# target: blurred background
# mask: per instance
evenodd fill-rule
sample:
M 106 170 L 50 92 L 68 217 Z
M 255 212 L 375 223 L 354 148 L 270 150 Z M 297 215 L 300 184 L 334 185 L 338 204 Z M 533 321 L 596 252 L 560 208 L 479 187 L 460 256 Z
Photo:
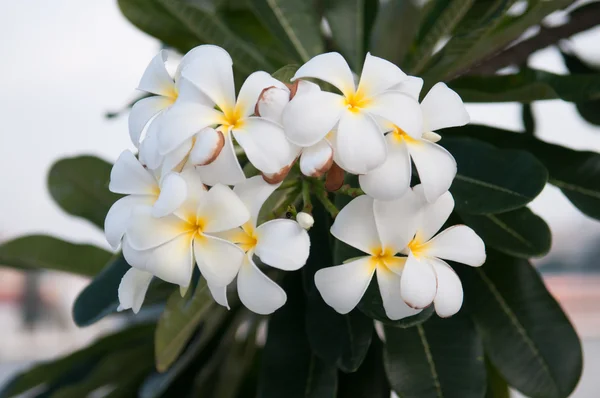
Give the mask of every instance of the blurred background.
M 134 90 L 148 62 L 159 49 L 159 43 L 135 28 L 122 16 L 114 0 L 83 2 L 72 0 L 3 2 L 0 17 L 0 48 L 3 59 L 0 63 L 0 184 L 0 243 L 27 233 L 47 233 L 73 242 L 90 243 L 109 249 L 101 232 L 90 223 L 67 215 L 52 202 L 46 187 L 46 177 L 51 164 L 60 158 L 84 154 L 95 155 L 113 162 L 124 148 L 133 148 L 127 133 L 127 112 L 122 110 L 136 95 Z M 585 361 L 583 377 L 573 398 L 600 397 L 600 379 L 594 376 L 600 371 L 600 247 L 600 223 L 584 216 L 554 187 L 548 186 L 530 207 L 547 221 L 554 233 L 551 253 L 536 262 L 550 290 L 565 309 L 583 340 Z M 71 308 L 74 298 L 87 282 L 84 278 L 58 273 L 23 273 L 5 268 L 0 265 L 0 384 L 15 372 L 35 361 L 49 359 L 78 348 L 114 326 L 109 318 L 85 329 L 76 328 L 71 318 Z M 600 151 L 600 129 L 585 122 L 577 113 L 573 104 L 557 101 L 536 102 L 532 107 L 537 120 L 536 133 L 540 139 L 572 148 Z M 523 129 L 520 104 L 468 105 L 473 122 L 518 130 Z M 581 57 L 592 64 L 600 64 L 600 27 L 574 37 L 568 45 Z M 548 49 L 537 52 L 529 61 L 536 68 L 557 73 L 567 73 L 559 51 Z M 107 118 L 107 113 L 118 113 L 117 117 Z M 560 21 L 561 15 L 554 15 L 556 21 Z

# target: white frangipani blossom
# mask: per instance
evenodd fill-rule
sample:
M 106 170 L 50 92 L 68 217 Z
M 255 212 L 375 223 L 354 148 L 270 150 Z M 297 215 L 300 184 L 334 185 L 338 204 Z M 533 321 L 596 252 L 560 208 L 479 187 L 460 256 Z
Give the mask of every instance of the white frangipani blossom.
M 365 256 L 349 260 L 344 264 L 322 269 L 315 273 L 315 284 L 325 302 L 338 312 L 344 314 L 354 309 L 364 294 L 375 272 L 386 315 L 393 321 L 417 314 L 420 310 L 411 309 L 404 301 L 401 286 L 401 277 L 407 257 L 398 257 L 399 253 L 404 250 L 414 235 L 416 224 L 415 214 L 420 211 L 420 203 L 412 191 L 403 200 L 403 204 L 392 209 L 386 202 L 379 202 L 366 195 L 355 198 L 341 210 L 331 228 L 331 234 L 343 242 L 363 252 Z
M 255 176 L 235 186 L 234 191 L 245 204 L 250 213 L 250 219 L 240 227 L 217 235 L 238 245 L 246 254 L 237 278 L 237 290 L 241 302 L 252 311 L 259 314 L 270 314 L 285 304 L 287 297 L 285 291 L 262 272 L 253 260 L 255 254 L 266 265 L 286 271 L 294 271 L 305 265 L 309 254 L 310 240 L 306 231 L 295 221 L 287 219 L 276 219 L 257 225 L 259 212 L 264 203 L 279 185 L 277 184 L 268 184 L 259 176 Z M 219 295 L 220 301 L 213 292 L 216 301 L 223 305 L 227 306 L 225 287 Z
M 210 186 L 219 183 L 231 185 L 241 182 L 245 177 L 235 153 L 233 137 L 244 150 L 249 160 L 256 168 L 264 173 L 273 174 L 288 166 L 296 156 L 298 151 L 286 138 L 280 125 L 265 118 L 253 116 L 258 98 L 265 88 L 273 86 L 285 88 L 284 84 L 275 79 L 265 72 L 255 72 L 248 77 L 242 86 L 236 100 L 231 56 L 223 49 L 210 45 L 203 45 L 191 50 L 195 55 L 195 61 L 182 68 L 182 77 L 190 81 L 217 106 L 211 107 L 195 102 L 181 101 L 166 111 L 161 118 L 158 136 L 158 148 L 161 155 L 177 154 L 169 163 L 175 165 L 189 155 L 192 164 L 201 166 L 198 170 L 203 181 Z
M 169 173 L 159 181 L 154 174 L 145 168 L 129 150 L 124 150 L 116 161 L 111 171 L 109 187 L 110 192 L 128 195 L 114 202 L 106 216 L 104 228 L 106 239 L 113 249 L 117 249 L 125 232 L 128 227 L 132 210 L 137 206 L 151 206 L 150 213 L 157 218 L 174 212 L 185 200 L 187 195 L 187 184 L 178 173 Z
M 417 227 L 414 238 L 410 241 L 403 253 L 408 255 L 405 262 L 401 282 L 402 297 L 406 303 L 415 308 L 423 308 L 433 303 L 437 314 L 442 317 L 448 317 L 458 312 L 462 305 L 463 297 L 462 283 L 454 271 L 444 260 L 448 260 L 476 267 L 483 265 L 486 259 L 485 246 L 481 238 L 470 228 L 464 225 L 456 225 L 448 228 L 436 235 L 450 215 L 454 207 L 454 201 L 450 192 L 443 193 L 433 204 L 426 201 L 422 184 L 412 188 L 415 195 L 421 203 L 422 207 L 417 219 Z M 380 202 L 381 207 L 388 207 L 391 211 L 398 210 L 404 197 L 400 201 L 390 202 Z
M 383 129 L 388 132 L 384 139 L 387 141 L 388 153 L 386 160 L 382 165 L 366 174 L 359 176 L 360 185 L 364 192 L 377 199 L 384 200 L 398 199 L 409 189 L 411 177 L 411 158 L 417 170 L 427 200 L 432 202 L 449 189 L 456 174 L 457 168 L 454 158 L 447 150 L 435 143 L 441 138 L 434 130 L 463 125 L 469 123 L 469 116 L 460 97 L 443 83 L 436 83 L 425 97 L 420 105 L 422 110 L 423 128 L 419 134 L 410 134 L 394 123 L 385 122 L 381 123 Z M 392 88 L 403 92 L 418 100 L 422 84 L 422 78 L 409 77 L 406 81 Z M 398 107 L 398 113 L 403 110 Z
M 337 130 L 335 143 L 333 147 L 341 167 L 354 174 L 364 174 L 380 166 L 386 160 L 387 146 L 383 134 L 375 118 L 380 118 L 399 126 L 409 134 L 420 137 L 422 133 L 422 124 L 421 109 L 417 101 L 402 92 L 388 90 L 406 79 L 406 75 L 395 65 L 381 58 L 367 54 L 358 86 L 355 84 L 352 72 L 343 57 L 337 53 L 327 53 L 316 56 L 299 68 L 292 80 L 307 78 L 315 78 L 333 84 L 342 94 L 320 91 L 312 92 L 302 96 L 296 96 L 285 109 L 283 115 L 283 123 L 287 137 L 293 143 L 303 147 L 310 147 L 320 142 L 333 130 Z
M 137 269 L 132 267 L 126 272 L 121 281 L 118 288 L 118 293 L 119 305 L 117 310 L 122 311 L 130 309 L 137 314 L 139 311 L 142 305 L 153 276 L 151 273 Z
M 224 287 L 233 281 L 243 261 L 244 253 L 240 248 L 230 242 L 213 235 L 242 225 L 248 220 L 250 215 L 244 204 L 229 187 L 217 183 L 208 192 L 193 169 L 186 169 L 181 174 L 187 185 L 187 197 L 184 203 L 172 214 L 159 218 L 152 216 L 150 207 L 140 206 L 133 209 L 130 222 L 123 241 L 123 253 L 128 263 L 136 268 L 144 270 L 165 281 L 187 287 L 191 279 L 195 261 L 201 273 L 211 287 Z

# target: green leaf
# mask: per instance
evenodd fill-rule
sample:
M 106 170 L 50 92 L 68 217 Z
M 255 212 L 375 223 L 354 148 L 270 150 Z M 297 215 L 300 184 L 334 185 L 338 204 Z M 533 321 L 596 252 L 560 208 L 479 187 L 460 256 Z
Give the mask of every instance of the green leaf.
M 364 359 L 370 346 L 373 329 L 373 321 L 356 310 L 344 315 L 339 314 L 324 302 L 314 283 L 314 276 L 317 271 L 323 268 L 333 266 L 329 238 L 330 220 L 328 214 L 318 201 L 313 210 L 313 216 L 316 221 L 314 227 L 309 230 L 311 241 L 311 251 L 306 264 L 303 268 L 304 283 L 307 296 L 306 303 L 306 330 L 309 343 L 314 353 L 326 363 L 335 366 L 346 372 L 352 372 L 356 371 Z
M 207 43 L 218 45 L 226 49 L 233 58 L 235 67 L 246 74 L 263 69 L 268 71 L 273 69 L 271 64 L 257 47 L 235 34 L 222 18 L 214 1 L 204 1 L 195 5 L 191 5 L 184 1 L 178 0 L 118 0 L 119 6 L 125 17 L 140 29 L 166 43 L 174 46 L 184 52 L 197 45 Z M 174 35 L 170 29 L 174 27 L 178 35 Z M 178 37 L 184 37 L 184 41 L 179 41 Z M 192 38 L 196 39 L 195 44 Z
M 381 57 L 401 66 L 405 57 L 411 49 L 411 46 L 420 26 L 421 16 L 421 9 L 414 0 L 392 0 L 381 5 L 377 17 L 370 40 L 370 44 L 369 48 L 373 55 Z
M 584 101 L 576 103 L 576 107 L 579 113 L 586 121 L 595 125 L 600 125 L 600 113 L 596 111 L 600 108 L 600 99 L 589 101 Z M 560 51 L 566 66 L 572 74 L 599 74 L 600 71 L 592 68 L 576 56 Z
M 104 220 L 109 209 L 120 196 L 108 191 L 108 184 L 112 165 L 104 160 L 91 156 L 81 156 L 77 157 L 62 159 L 53 164 L 48 175 L 48 187 L 51 195 L 58 205 L 69 214 L 87 219 L 102 229 L 104 228 Z
M 297 272 L 286 273 L 282 286 L 288 295 L 288 300 L 285 305 L 272 315 L 269 322 L 267 340 L 263 351 L 262 366 L 260 372 L 258 398 L 312 398 L 335 397 L 337 389 L 337 371 L 335 366 L 327 365 L 312 352 L 306 335 L 304 317 L 300 316 L 305 310 L 301 273 Z
M 196 288 L 190 288 L 184 297 L 181 297 L 180 292 L 175 291 L 168 300 L 165 309 L 158 322 L 155 339 L 155 353 L 156 367 L 159 372 L 164 372 L 174 363 L 182 352 L 199 325 L 207 315 L 213 306 L 213 301 L 205 280 L 201 278 Z
M 71 243 L 50 236 L 40 235 L 31 235 L 11 240 L 0 245 L 0 265 L 23 269 L 40 269 L 62 271 L 90 277 L 99 273 L 114 254 L 92 245 Z
M 282 0 L 249 0 L 249 3 L 257 16 L 275 37 L 278 38 L 291 53 L 296 55 L 298 61 L 306 62 L 314 56 L 323 52 L 323 42 L 320 31 L 320 21 L 311 1 Z
M 75 369 L 79 369 L 102 358 L 107 353 L 139 345 L 143 346 L 151 344 L 154 325 L 144 324 L 131 327 L 100 339 L 91 345 L 83 349 L 56 360 L 38 364 L 18 375 L 5 384 L 0 391 L 0 398 L 7 398 L 16 396 L 36 387 L 40 387 L 44 389 L 52 388 L 53 384 L 63 376 Z
M 487 386 L 485 398 L 510 398 L 511 396 L 510 390 L 508 384 L 502 377 L 491 363 L 486 356 L 485 364 L 486 362 L 487 378 Z
M 348 62 L 352 70 L 359 73 L 362 68 L 363 63 L 366 52 L 364 47 L 365 43 L 365 38 L 368 34 L 366 23 L 366 8 L 375 6 L 377 1 L 369 0 L 324 0 L 325 8 L 324 13 L 330 27 L 332 36 L 332 41 L 344 56 Z
M 525 151 L 499 149 L 481 141 L 464 138 L 444 138 L 440 143 L 451 152 L 457 162 L 458 168 L 458 173 L 450 189 L 456 202 L 456 210 L 463 213 L 476 214 L 483 214 L 504 212 L 522 207 L 533 200 L 543 189 L 548 179 L 548 173 L 544 166 L 533 156 Z
M 552 237 L 550 229 L 543 219 L 535 214 L 528 207 L 524 207 L 516 210 L 498 214 L 476 215 L 461 214 L 461 218 L 485 241 L 486 245 L 510 255 L 526 258 L 543 256 L 550 250 Z
M 546 289 L 543 282 L 537 272 L 528 261 L 513 258 L 493 251 L 488 251 L 487 262 L 480 268 L 474 269 L 461 266 L 460 273 L 465 287 L 465 301 L 472 315 L 484 344 L 485 350 L 491 361 L 506 381 L 527 396 L 555 398 L 565 398 L 569 396 L 577 384 L 582 370 L 582 359 L 581 344 L 574 329 L 556 301 Z
M 81 327 L 90 325 L 110 314 L 116 311 L 119 304 L 118 293 L 118 288 L 122 278 L 127 271 L 131 268 L 121 254 L 115 256 L 113 260 L 103 271 L 99 273 L 89 285 L 80 293 L 75 302 L 73 308 L 73 318 L 76 324 Z
M 387 326 L 384 328 L 386 340 L 384 350 L 384 363 L 388 379 L 394 391 L 403 398 L 438 398 L 443 397 L 480 398 L 484 395 L 486 386 L 486 373 L 484 361 L 483 345 L 471 320 L 462 312 L 450 318 L 444 319 L 436 317 L 421 325 L 406 329 L 400 329 Z
M 449 84 L 461 97 L 466 102 L 530 102 L 539 100 L 562 99 L 566 101 L 575 102 L 587 101 L 600 98 L 600 74 L 581 74 L 559 75 L 544 71 L 527 68 L 521 70 L 518 74 L 487 76 L 467 76 L 454 80 Z
M 464 127 L 448 130 L 454 133 L 484 139 L 500 147 L 526 149 L 542 162 L 549 172 L 549 182 L 559 188 L 575 206 L 585 214 L 596 219 L 600 219 L 600 153 L 585 151 L 578 151 L 556 145 L 550 144 L 525 135 L 506 130 L 499 129 L 486 126 L 469 125 Z
M 291 84 L 290 80 L 291 80 L 296 72 L 299 68 L 299 66 L 297 65 L 287 65 L 279 69 L 272 74 L 272 77 L 286 84 Z
M 391 394 L 390 386 L 386 377 L 383 362 L 383 345 L 375 333 L 364 362 L 356 372 L 347 374 L 342 373 L 338 374 L 339 380 L 338 394 L 337 397 L 342 398 L 346 397 L 359 398 L 390 398 Z

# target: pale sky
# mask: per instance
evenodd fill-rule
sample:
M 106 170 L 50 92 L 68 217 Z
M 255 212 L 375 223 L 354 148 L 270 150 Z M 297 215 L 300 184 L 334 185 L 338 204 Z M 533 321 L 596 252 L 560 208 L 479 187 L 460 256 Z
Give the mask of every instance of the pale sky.
M 87 222 L 67 215 L 53 203 L 46 189 L 46 175 L 51 164 L 60 157 L 93 154 L 113 162 L 122 150 L 132 147 L 128 137 L 126 116 L 111 120 L 104 119 L 105 111 L 118 109 L 135 95 L 134 90 L 146 65 L 159 48 L 158 43 L 132 26 L 121 16 L 115 1 L 30 0 L 3 4 L 0 20 L 0 49 L 3 59 L 0 63 L 0 85 L 3 91 L 0 97 L 0 187 L 0 241 L 30 233 L 50 233 L 76 242 L 89 242 L 108 247 L 100 230 Z M 600 224 L 583 216 L 554 188 L 548 188 L 531 206 L 548 221 L 555 235 L 552 253 L 561 254 L 579 253 L 588 239 L 600 237 Z M 558 100 L 535 104 L 539 130 L 543 139 L 576 148 L 600 150 L 600 129 L 584 122 L 576 113 L 572 105 Z M 474 122 L 515 129 L 521 128 L 520 107 L 514 104 L 499 105 L 470 105 L 469 110 Z M 564 74 L 565 69 L 556 51 L 543 51 L 531 61 L 536 67 Z M 600 49 L 592 44 L 599 36 L 598 32 L 577 39 L 576 46 L 600 61 Z M 573 240 L 572 234 L 580 235 L 582 230 L 585 237 Z

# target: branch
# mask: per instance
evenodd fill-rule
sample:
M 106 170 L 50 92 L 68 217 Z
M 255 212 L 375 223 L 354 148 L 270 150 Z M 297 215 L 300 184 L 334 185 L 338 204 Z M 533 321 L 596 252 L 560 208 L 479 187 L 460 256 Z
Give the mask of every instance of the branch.
M 479 75 L 489 75 L 493 74 L 498 70 L 511 65 L 521 65 L 525 63 L 530 55 L 534 52 L 554 44 L 563 39 L 568 38 L 578 33 L 582 32 L 600 24 L 600 2 L 595 2 L 581 7 L 573 11 L 569 16 L 570 18 L 568 22 L 560 26 L 554 27 L 547 27 L 541 26 L 539 33 L 535 36 L 519 43 L 499 53 L 494 54 L 489 58 L 483 60 L 462 74 Z

